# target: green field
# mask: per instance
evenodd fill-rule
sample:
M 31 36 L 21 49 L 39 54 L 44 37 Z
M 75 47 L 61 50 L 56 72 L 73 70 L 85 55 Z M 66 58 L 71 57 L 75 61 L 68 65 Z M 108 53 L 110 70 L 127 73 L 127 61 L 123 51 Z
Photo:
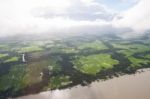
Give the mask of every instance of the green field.
M 108 47 L 104 45 L 101 41 L 96 40 L 90 43 L 86 43 L 82 44 L 79 46 L 78 45 L 78 49 L 82 50 L 83 49 L 89 49 L 87 48 L 98 50 L 103 50 L 108 49 Z
M 150 59 L 150 54 L 148 54 L 143 57 L 146 58 Z
M 12 57 L 4 61 L 4 63 L 13 62 L 15 62 L 19 60 L 19 57 L 13 56 L 15 57 Z
M 18 50 L 19 53 L 31 52 L 38 51 L 42 51 L 43 49 L 41 47 L 37 46 L 30 46 L 26 47 L 23 47 Z
M 124 44 L 126 45 L 122 44 L 124 45 L 118 44 L 112 44 L 114 48 L 118 48 L 123 50 L 117 51 L 120 52 L 126 55 L 127 56 L 134 55 L 132 54 L 137 53 L 149 51 L 150 47 L 145 45 L 139 44 Z
M 8 54 L 0 54 L 0 59 L 8 56 Z
M 119 61 L 112 59 L 110 55 L 108 54 L 100 54 L 96 55 L 92 55 L 88 56 L 84 57 L 86 56 L 81 56 L 77 59 L 74 61 L 73 60 L 74 68 L 75 68 L 80 71 L 87 74 L 96 75 L 96 73 L 100 72 L 100 71 L 109 69 L 113 68 L 113 65 L 115 65 L 119 63 Z
M 135 67 L 139 66 L 137 67 L 142 67 L 143 64 L 150 64 L 150 61 L 148 60 L 135 58 L 135 57 L 130 56 L 130 57 L 127 58 L 132 62 L 131 66 Z
M 142 53 L 150 51 L 150 46 L 148 46 L 140 44 L 130 44 L 129 42 L 126 44 L 121 44 L 123 42 L 118 43 L 115 44 L 115 43 L 112 44 L 114 48 L 119 48 L 120 50 L 116 52 L 124 54 L 126 58 L 129 58 L 127 59 L 131 62 L 131 66 L 136 68 L 137 67 L 142 67 L 144 65 L 148 65 L 150 62 L 149 60 L 145 59 L 137 58 L 133 56 L 135 54 Z M 142 56 L 145 58 L 149 58 L 149 55 L 145 55 L 147 56 Z

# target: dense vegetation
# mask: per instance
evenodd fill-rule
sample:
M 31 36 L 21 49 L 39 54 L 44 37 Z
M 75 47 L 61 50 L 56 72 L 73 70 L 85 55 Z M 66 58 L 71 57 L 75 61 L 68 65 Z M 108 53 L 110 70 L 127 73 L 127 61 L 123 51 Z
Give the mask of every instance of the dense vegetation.
M 63 38 L 47 38 L 41 39 L 43 38 L 31 39 L 33 40 L 22 38 L 17 40 L 14 38 L 5 39 L 0 41 L 0 99 L 8 97 L 14 97 L 27 94 L 36 93 L 45 90 L 52 90 L 57 88 L 59 89 L 71 87 L 79 84 L 84 85 L 90 84 L 92 81 L 100 79 L 107 79 L 116 76 L 128 73 L 135 73 L 137 69 L 146 68 L 150 66 L 150 40 L 149 36 L 145 38 L 143 37 L 135 39 L 123 39 L 116 36 L 102 35 L 104 36 L 95 35 L 97 36 L 87 35 L 86 36 Z M 25 61 L 22 60 L 25 59 Z

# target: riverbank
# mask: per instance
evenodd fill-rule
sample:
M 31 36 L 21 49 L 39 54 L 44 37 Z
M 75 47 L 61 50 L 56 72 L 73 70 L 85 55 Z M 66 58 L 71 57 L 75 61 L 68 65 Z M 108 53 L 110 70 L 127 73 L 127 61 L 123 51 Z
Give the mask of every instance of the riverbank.
M 17 98 L 18 99 L 150 99 L 150 93 L 149 95 L 150 89 L 150 69 L 143 69 L 144 72 L 137 73 L 132 75 L 127 75 L 121 76 L 117 78 L 116 77 L 112 79 L 105 81 L 99 81 L 94 82 L 88 86 L 82 87 L 84 86 L 77 86 L 70 89 L 60 90 L 56 90 L 52 91 L 42 92 L 38 94 L 25 96 Z

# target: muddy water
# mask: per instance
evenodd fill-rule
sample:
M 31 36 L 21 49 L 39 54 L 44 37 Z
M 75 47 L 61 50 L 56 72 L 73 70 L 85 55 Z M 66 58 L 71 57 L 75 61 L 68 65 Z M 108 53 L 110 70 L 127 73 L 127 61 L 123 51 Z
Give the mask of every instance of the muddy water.
M 106 81 L 94 82 L 89 86 L 84 87 L 80 86 L 77 86 L 70 89 L 60 90 L 51 91 L 43 92 L 39 94 L 26 96 L 20 97 L 17 99 L 150 99 L 150 70 L 146 70 L 145 72 L 134 74 L 136 75 L 128 75 L 122 76 L 118 78 L 114 78 Z

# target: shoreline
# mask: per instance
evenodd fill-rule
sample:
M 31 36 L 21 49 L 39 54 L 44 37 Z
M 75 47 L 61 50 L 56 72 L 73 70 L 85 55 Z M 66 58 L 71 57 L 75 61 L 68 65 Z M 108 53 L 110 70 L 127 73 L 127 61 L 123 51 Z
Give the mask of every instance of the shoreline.
M 150 87 L 149 82 L 150 84 L 150 79 L 147 78 L 150 77 L 150 68 L 145 68 L 147 69 L 139 69 L 136 74 L 126 75 L 121 76 L 112 78 L 105 81 L 96 81 L 87 86 L 80 86 L 80 85 L 73 87 L 69 89 L 67 89 L 48 91 L 42 92 L 38 94 L 29 95 L 16 98 L 15 99 L 53 99 L 143 99 L 150 99 L 150 94 L 148 94 L 150 91 Z

